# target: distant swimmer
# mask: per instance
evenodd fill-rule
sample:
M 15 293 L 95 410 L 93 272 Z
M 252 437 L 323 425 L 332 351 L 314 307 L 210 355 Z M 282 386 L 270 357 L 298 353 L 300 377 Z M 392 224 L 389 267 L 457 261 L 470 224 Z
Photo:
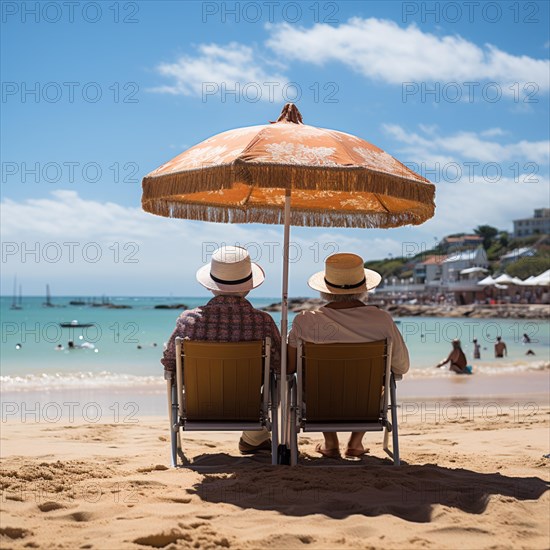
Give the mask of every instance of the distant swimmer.
M 22 348 L 22 345 L 19 343 L 18 342 L 15 346 L 15 349 L 18 350 Z
M 54 349 L 56 350 L 54 351 L 63 351 L 64 349 L 63 345 L 62 344 L 58 344 Z
M 76 349 L 74 342 L 71 340 L 69 340 L 67 345 L 68 349 Z
M 529 336 L 525 333 L 523 335 L 522 341 L 524 344 L 531 343 L 531 340 Z
M 495 355 L 496 358 L 502 358 L 507 355 L 507 348 L 506 344 L 502 340 L 500 336 L 498 336 L 494 347 Z
M 473 355 L 474 359 L 480 359 L 480 350 L 481 348 L 479 344 L 477 339 L 475 339 L 473 340 L 474 348 Z
M 527 350 L 526 355 L 535 355 L 535 353 L 532 349 L 528 349 L 530 350 Z
M 472 374 L 472 370 L 471 366 L 468 366 L 466 357 L 462 349 L 460 340 L 456 339 L 452 341 L 453 348 L 448 357 L 436 365 L 436 368 L 440 368 L 450 362 L 450 370 L 458 374 Z

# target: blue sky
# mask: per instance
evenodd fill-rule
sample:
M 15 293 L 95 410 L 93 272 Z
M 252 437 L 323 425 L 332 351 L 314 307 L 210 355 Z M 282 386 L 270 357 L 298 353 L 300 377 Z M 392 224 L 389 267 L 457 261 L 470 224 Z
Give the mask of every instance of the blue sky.
M 141 177 L 194 143 L 227 129 L 275 120 L 285 100 L 296 100 L 306 123 L 350 132 L 374 143 L 436 183 L 436 217 L 421 226 L 389 230 L 293 229 L 296 261 L 291 265 L 291 295 L 311 294 L 304 282 L 309 274 L 321 269 L 323 257 L 335 250 L 352 250 L 371 260 L 431 246 L 436 239 L 486 223 L 511 231 L 511 219 L 529 216 L 534 208 L 549 206 L 549 2 L 273 2 L 83 2 L 70 9 L 65 2 L 45 2 L 35 11 L 36 2 L 2 2 L 2 146 L 2 294 L 9 294 L 16 273 L 28 295 L 42 293 L 47 281 L 57 294 L 190 295 L 204 294 L 193 274 L 216 244 L 250 244 L 253 256 L 266 270 L 268 279 L 257 295 L 275 296 L 280 286 L 280 226 L 228 226 L 159 218 L 140 212 Z

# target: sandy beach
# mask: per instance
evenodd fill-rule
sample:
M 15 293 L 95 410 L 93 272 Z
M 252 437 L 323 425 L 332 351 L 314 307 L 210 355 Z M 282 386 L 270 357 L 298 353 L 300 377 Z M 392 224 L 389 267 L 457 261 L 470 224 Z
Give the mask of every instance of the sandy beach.
M 236 449 L 237 433 L 195 433 L 185 436 L 185 447 L 192 466 L 184 469 L 169 469 L 167 425 L 163 416 L 108 419 L 89 423 L 77 417 L 54 422 L 4 419 L 1 438 L 2 492 L 1 548 L 37 548 L 140 549 L 149 548 L 286 548 L 391 548 L 548 549 L 550 538 L 548 511 L 550 505 L 548 457 L 549 408 L 534 401 L 471 405 L 466 402 L 437 407 L 434 403 L 403 400 L 400 409 L 401 468 L 394 468 L 381 450 L 381 434 L 369 434 L 364 439 L 371 452 L 362 460 L 336 460 L 320 458 L 313 449 L 320 436 L 312 433 L 300 438 L 301 459 L 297 468 L 270 466 L 269 456 L 241 457 Z

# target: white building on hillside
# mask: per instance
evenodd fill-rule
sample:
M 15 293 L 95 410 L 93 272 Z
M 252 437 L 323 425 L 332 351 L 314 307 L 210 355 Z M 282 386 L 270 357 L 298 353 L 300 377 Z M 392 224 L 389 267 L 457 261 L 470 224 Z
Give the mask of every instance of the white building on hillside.
M 489 264 L 485 250 L 480 246 L 479 248 L 458 252 L 450 255 L 441 263 L 441 284 L 446 285 L 451 283 L 455 283 L 461 280 L 460 272 L 468 268 L 478 267 L 487 268 Z
M 515 238 L 522 237 L 526 237 L 531 235 L 544 234 L 550 234 L 550 208 L 534 209 L 534 216 L 532 217 L 513 221 L 514 227 L 513 235 Z

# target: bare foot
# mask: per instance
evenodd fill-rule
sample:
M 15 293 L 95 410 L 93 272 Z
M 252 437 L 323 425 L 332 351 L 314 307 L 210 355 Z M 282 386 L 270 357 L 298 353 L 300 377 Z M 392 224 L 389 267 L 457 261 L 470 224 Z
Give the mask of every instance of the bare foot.
M 353 458 L 360 457 L 366 454 L 368 454 L 369 450 L 370 449 L 365 449 L 362 445 L 361 448 L 352 448 L 348 447 L 345 452 L 345 457 L 348 458 Z
M 315 450 L 319 453 L 325 457 L 330 458 L 340 458 L 340 453 L 339 448 L 328 449 L 323 447 L 320 443 L 316 445 Z

